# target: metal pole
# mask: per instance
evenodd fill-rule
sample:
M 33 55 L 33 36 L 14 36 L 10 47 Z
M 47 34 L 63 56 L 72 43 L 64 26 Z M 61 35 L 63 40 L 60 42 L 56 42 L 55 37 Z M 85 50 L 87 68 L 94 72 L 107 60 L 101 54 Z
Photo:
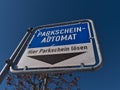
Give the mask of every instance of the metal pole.
M 5 65 L 1 71 L 0 74 L 0 84 L 2 82 L 8 71 L 10 66 L 9 64 L 5 64 Z
M 2 82 L 8 72 L 10 67 L 13 63 L 14 61 L 15 63 L 16 58 L 20 52 L 22 48 L 26 43 L 28 38 L 30 37 L 32 30 L 32 28 L 29 28 L 29 29 L 26 34 L 25 34 L 23 38 L 15 50 L 11 56 L 6 62 L 5 66 L 3 68 L 0 73 L 0 84 Z

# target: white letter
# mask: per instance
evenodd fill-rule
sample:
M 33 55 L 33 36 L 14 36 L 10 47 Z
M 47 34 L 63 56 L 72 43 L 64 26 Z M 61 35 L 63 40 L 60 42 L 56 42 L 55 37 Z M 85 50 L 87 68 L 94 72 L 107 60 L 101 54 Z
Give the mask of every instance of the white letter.
M 67 40 L 67 35 L 63 36 L 62 34 L 61 39 L 62 40 L 60 41 Z
M 72 34 L 73 36 L 74 41 L 75 39 L 76 34 Z
M 46 43 L 46 38 L 45 38 L 40 42 L 42 43 Z
M 60 41 L 60 36 L 57 36 L 55 40 L 56 41 Z

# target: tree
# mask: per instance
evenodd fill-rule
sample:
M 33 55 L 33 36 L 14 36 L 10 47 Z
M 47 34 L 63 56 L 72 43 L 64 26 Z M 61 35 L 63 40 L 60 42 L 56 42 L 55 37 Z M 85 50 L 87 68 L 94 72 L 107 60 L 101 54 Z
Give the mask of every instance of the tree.
M 74 76 L 73 73 L 67 73 L 61 72 L 63 73 L 51 73 L 47 74 L 49 73 L 33 74 L 21 74 L 17 75 L 15 74 L 9 73 L 6 79 L 6 83 L 8 86 L 12 86 L 13 89 L 11 90 L 73 90 L 71 89 L 76 88 L 76 90 L 81 90 L 78 87 L 79 76 Z

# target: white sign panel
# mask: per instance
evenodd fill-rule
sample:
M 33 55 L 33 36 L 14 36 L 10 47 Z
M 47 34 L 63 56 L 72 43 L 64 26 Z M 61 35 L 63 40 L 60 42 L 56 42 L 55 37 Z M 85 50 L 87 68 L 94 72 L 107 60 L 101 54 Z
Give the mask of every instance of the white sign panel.
M 25 51 L 22 56 L 18 64 L 17 65 L 18 68 L 23 68 L 27 66 L 29 68 L 43 68 L 60 67 L 75 66 L 79 66 L 82 64 L 86 65 L 84 66 L 94 65 L 96 62 L 94 53 L 93 44 L 91 37 L 91 33 L 90 24 L 87 22 L 79 22 L 81 23 L 77 23 L 62 25 L 54 26 L 42 28 L 38 28 L 35 32 Z

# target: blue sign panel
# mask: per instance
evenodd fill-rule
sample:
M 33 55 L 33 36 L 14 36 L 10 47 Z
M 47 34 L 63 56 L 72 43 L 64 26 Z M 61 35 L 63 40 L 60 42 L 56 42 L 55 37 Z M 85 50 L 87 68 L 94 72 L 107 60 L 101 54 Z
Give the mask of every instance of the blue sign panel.
M 89 34 L 89 26 L 87 22 L 85 22 L 83 23 L 70 24 L 68 25 L 60 26 L 45 28 L 36 30 L 36 31 L 30 43 L 29 44 L 28 48 L 37 48 L 42 47 L 57 46 L 68 45 L 75 44 L 90 43 Z

